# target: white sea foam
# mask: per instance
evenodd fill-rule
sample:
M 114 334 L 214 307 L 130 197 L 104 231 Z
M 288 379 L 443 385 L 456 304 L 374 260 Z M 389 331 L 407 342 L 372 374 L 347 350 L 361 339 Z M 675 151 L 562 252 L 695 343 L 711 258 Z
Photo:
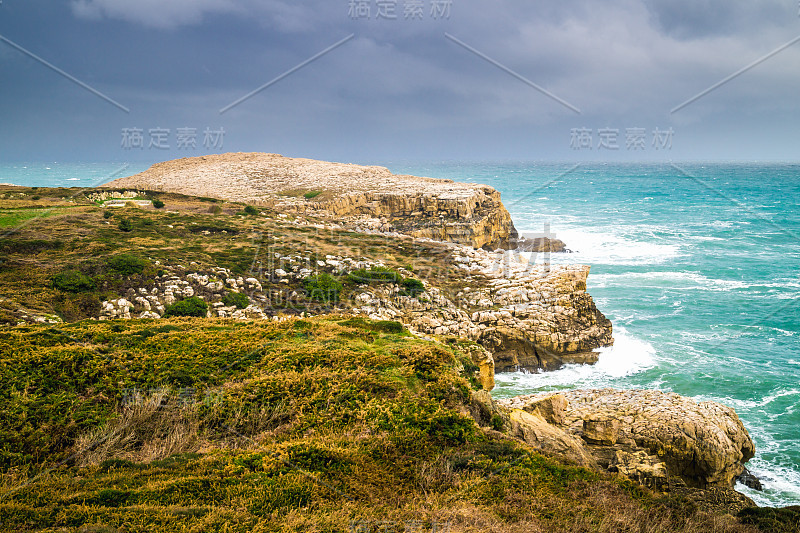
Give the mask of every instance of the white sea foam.
M 763 492 L 753 490 L 739 483 L 736 484 L 736 490 L 748 496 L 761 506 L 778 506 L 797 505 L 800 501 L 800 473 L 790 466 L 778 465 L 756 457 L 747 463 L 748 470 L 760 480 L 764 488 Z
M 680 245 L 668 243 L 655 243 L 651 240 L 641 240 L 629 237 L 625 237 L 618 233 L 591 231 L 583 229 L 560 229 L 554 224 L 553 230 L 557 238 L 565 242 L 567 247 L 574 252 L 570 254 L 551 254 L 551 260 L 555 263 L 574 263 L 628 265 L 659 264 L 681 255 Z
M 66 182 L 67 181 L 78 181 L 81 179 L 79 178 L 67 178 Z
M 749 400 L 726 397 L 722 398 L 711 395 L 699 395 L 694 398 L 699 401 L 713 401 L 731 406 L 738 410 L 748 410 L 764 408 L 773 402 L 781 398 L 800 395 L 800 390 L 793 388 L 790 389 L 782 388 L 771 394 L 766 395 L 758 400 Z
M 589 288 L 629 287 L 633 284 L 640 288 L 651 288 L 680 290 L 721 291 L 728 291 L 738 289 L 783 289 L 800 287 L 798 280 L 781 280 L 766 283 L 710 278 L 698 272 L 688 271 L 651 271 L 647 272 L 632 272 L 612 274 L 595 274 L 589 277 Z M 795 293 L 781 292 L 772 296 L 778 298 L 782 296 L 795 297 Z
M 495 378 L 499 388 L 513 388 L 519 395 L 528 391 L 555 388 L 593 388 L 611 386 L 614 380 L 626 377 L 646 370 L 655 366 L 655 348 L 648 342 L 638 339 L 631 335 L 623 327 L 616 327 L 614 333 L 615 344 L 611 347 L 598 349 L 599 359 L 595 365 L 568 365 L 556 371 L 541 373 L 516 372 L 512 373 L 498 373 Z

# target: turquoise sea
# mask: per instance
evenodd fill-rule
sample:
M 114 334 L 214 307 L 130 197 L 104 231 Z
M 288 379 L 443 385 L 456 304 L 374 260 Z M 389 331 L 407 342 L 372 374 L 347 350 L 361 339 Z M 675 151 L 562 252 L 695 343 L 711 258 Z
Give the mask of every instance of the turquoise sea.
M 593 266 L 587 285 L 599 308 L 614 322 L 615 346 L 603 351 L 596 366 L 573 366 L 545 374 L 515 373 L 499 374 L 494 395 L 501 397 L 546 390 L 605 387 L 662 389 L 704 400 L 714 400 L 734 407 L 756 442 L 757 454 L 747 467 L 762 480 L 766 491 L 758 493 L 740 485 L 739 489 L 761 505 L 800 505 L 800 234 L 800 164 L 660 164 L 453 163 L 377 162 L 396 172 L 490 184 L 499 190 L 520 232 L 542 232 L 544 222 L 574 253 L 553 255 L 550 261 L 584 263 Z M 121 164 L 70 165 L 37 163 L 0 166 L 0 182 L 45 186 L 87 186 L 143 170 L 146 165 L 130 166 L 120 173 Z

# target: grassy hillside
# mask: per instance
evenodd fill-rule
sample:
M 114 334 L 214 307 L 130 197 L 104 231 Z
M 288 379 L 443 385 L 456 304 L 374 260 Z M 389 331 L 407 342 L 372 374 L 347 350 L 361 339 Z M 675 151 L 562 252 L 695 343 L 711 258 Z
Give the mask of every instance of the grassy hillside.
M 425 531 L 745 532 L 758 530 L 733 517 L 707 513 L 688 500 L 653 494 L 624 479 L 566 465 L 543 457 L 503 433 L 503 422 L 482 404 L 469 343 L 450 338 L 431 343 L 412 336 L 397 322 L 376 322 L 339 315 L 258 322 L 192 318 L 94 321 L 100 302 L 159 277 L 165 267 L 199 272 L 221 267 L 258 278 L 267 290 L 298 295 L 280 314 L 324 313 L 332 306 L 311 297 L 313 291 L 296 282 L 282 283 L 262 274 L 281 256 L 298 256 L 311 268 L 328 254 L 382 259 L 390 269 L 402 267 L 452 293 L 482 281 L 453 274 L 446 246 L 299 225 L 292 218 L 212 200 L 159 194 L 163 209 L 108 208 L 76 190 L 0 188 L 0 325 L 0 415 L 0 530 L 112 532 Z M 745 512 L 742 520 L 770 531 L 792 531 L 793 512 L 766 510 Z M 342 300 L 349 298 L 356 287 L 343 275 Z M 41 317 L 64 323 L 17 325 Z
M 87 321 L 56 327 L 44 325 L 11 327 L 0 332 L 2 391 L 0 438 L 3 471 L 0 522 L 9 531 L 68 531 L 94 524 L 92 531 L 351 531 L 377 531 L 380 524 L 401 532 L 409 524 L 419 524 L 423 531 L 541 531 L 748 531 L 730 518 L 707 516 L 676 500 L 660 500 L 622 478 L 612 478 L 545 459 L 493 429 L 493 421 L 470 396 L 477 386 L 475 369 L 464 344 L 437 344 L 413 338 L 392 323 L 369 322 L 340 316 L 276 323 L 253 323 L 200 319 L 112 322 Z

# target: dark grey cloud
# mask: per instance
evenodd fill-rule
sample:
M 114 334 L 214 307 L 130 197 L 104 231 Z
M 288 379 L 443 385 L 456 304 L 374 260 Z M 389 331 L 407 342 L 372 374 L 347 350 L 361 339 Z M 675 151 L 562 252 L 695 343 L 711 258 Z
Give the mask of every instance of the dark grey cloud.
M 421 20 L 404 20 L 404 0 L 397 0 L 397 20 L 377 20 L 374 0 L 370 19 L 349 17 L 349 0 L 286 2 L 279 0 L 177 0 L 171 1 L 69 0 L 60 2 L 5 0 L 0 6 L 0 33 L 130 108 L 128 115 L 8 46 L 0 42 L 0 116 L 9 127 L 0 129 L 0 159 L 71 158 L 94 160 L 161 159 L 204 152 L 171 150 L 125 150 L 120 146 L 122 128 L 181 128 L 225 128 L 225 150 L 259 150 L 337 159 L 379 161 L 383 158 L 545 158 L 635 157 L 623 150 L 613 154 L 577 153 L 569 148 L 571 128 L 675 128 L 674 158 L 793 157 L 795 142 L 785 134 L 800 116 L 796 94 L 800 81 L 800 45 L 786 50 L 675 114 L 670 109 L 800 34 L 796 4 L 774 0 L 751 4 L 743 2 L 632 0 L 544 2 L 453 0 L 449 18 L 433 19 L 428 0 Z M 582 110 L 580 116 L 445 37 L 446 32 Z M 225 113 L 222 108 L 351 34 L 348 42 Z M 663 158 L 665 154 L 649 152 L 636 157 Z
M 791 0 L 760 0 L 756 2 L 745 0 L 644 0 L 653 17 L 654 23 L 667 34 L 680 39 L 694 39 L 727 34 L 738 34 L 763 31 L 764 26 L 781 26 L 797 15 L 797 4 Z

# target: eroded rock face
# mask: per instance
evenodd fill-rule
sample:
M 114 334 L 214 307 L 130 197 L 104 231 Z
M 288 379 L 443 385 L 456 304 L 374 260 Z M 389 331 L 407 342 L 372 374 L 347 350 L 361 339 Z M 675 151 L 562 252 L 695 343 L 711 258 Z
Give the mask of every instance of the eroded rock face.
M 611 323 L 598 311 L 591 297 L 585 291 L 585 282 L 590 267 L 579 265 L 559 265 L 546 269 L 540 266 L 525 268 L 522 272 L 492 271 L 490 264 L 502 255 L 473 249 L 459 248 L 455 252 L 468 254 L 472 263 L 462 265 L 473 268 L 489 279 L 486 290 L 463 293 L 456 301 L 448 300 L 437 287 L 426 285 L 426 299 L 398 297 L 393 287 L 371 287 L 355 299 L 361 304 L 352 310 L 376 320 L 400 320 L 416 333 L 460 336 L 479 342 L 493 355 L 495 371 L 531 370 L 553 370 L 569 363 L 595 363 L 599 357 L 595 349 L 613 344 Z M 476 307 L 484 309 L 471 312 Z M 480 265 L 487 265 L 484 271 Z
M 655 488 L 663 487 L 670 477 L 679 477 L 691 488 L 732 488 L 736 477 L 744 471 L 743 463 L 753 457 L 755 449 L 750 436 L 733 409 L 714 402 L 698 402 L 676 394 L 657 391 L 604 389 L 600 390 L 575 390 L 558 393 L 565 402 L 548 401 L 551 408 L 563 408 L 561 413 L 551 417 L 554 427 L 585 442 L 584 446 L 601 467 L 617 471 Z M 518 397 L 497 402 L 504 408 L 534 411 L 553 395 L 545 393 Z
M 382 220 L 386 230 L 486 249 L 513 248 L 517 237 L 510 215 L 502 204 L 499 192 L 489 186 L 461 183 L 445 180 L 393 174 L 383 167 L 334 163 L 304 159 L 287 158 L 276 154 L 254 153 L 231 153 L 175 160 L 154 165 L 145 172 L 110 182 L 105 187 L 160 191 L 246 202 L 271 207 L 283 212 L 320 214 L 339 220 L 349 217 L 367 216 Z

